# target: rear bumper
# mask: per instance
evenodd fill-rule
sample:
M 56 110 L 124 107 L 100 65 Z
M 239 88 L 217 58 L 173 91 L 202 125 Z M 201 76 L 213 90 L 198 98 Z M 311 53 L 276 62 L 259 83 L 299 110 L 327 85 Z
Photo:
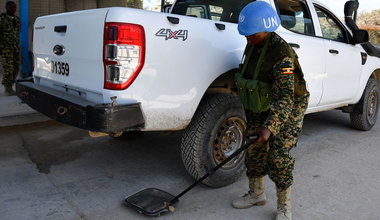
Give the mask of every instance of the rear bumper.
M 75 96 L 51 89 L 46 87 L 36 86 L 33 82 L 27 81 L 17 81 L 16 86 L 17 96 L 24 102 L 37 111 L 59 122 L 80 128 L 92 131 L 110 133 L 115 133 L 130 130 L 136 130 L 144 128 L 145 122 L 140 105 L 140 103 L 135 104 L 111 106 L 110 104 L 96 104 L 82 99 Z

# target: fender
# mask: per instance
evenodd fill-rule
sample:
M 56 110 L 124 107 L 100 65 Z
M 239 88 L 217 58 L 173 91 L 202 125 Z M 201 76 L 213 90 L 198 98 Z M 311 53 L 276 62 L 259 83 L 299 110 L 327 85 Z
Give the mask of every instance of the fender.
M 378 67 L 380 62 L 380 59 L 376 58 L 377 57 L 368 56 L 368 59 L 364 67 L 363 68 L 360 81 L 359 88 L 358 93 L 357 91 L 357 96 L 354 98 L 353 99 L 351 103 L 354 104 L 358 103 L 361 98 L 366 86 L 368 81 L 371 77 L 376 79 L 380 85 L 380 68 Z

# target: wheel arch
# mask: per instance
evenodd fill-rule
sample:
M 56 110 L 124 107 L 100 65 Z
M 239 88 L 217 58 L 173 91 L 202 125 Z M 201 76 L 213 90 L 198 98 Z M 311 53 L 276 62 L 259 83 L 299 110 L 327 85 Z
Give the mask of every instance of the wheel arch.
M 225 93 L 229 94 L 233 94 L 237 95 L 234 78 L 235 75 L 238 70 L 239 69 L 235 68 L 227 71 L 221 74 L 216 78 L 211 83 L 204 92 L 201 98 L 197 104 L 196 108 L 189 123 L 184 127 L 184 129 L 189 125 L 195 114 L 199 108 L 201 106 L 202 102 L 207 95 L 212 94 L 221 93 L 221 94 Z
M 380 86 L 380 68 L 379 68 L 375 70 L 374 70 L 370 77 L 370 78 L 374 78 L 379 84 Z
M 360 100 L 363 94 L 367 84 L 369 80 L 370 79 L 372 78 L 376 80 L 379 84 L 380 86 L 380 68 L 375 68 L 371 67 L 374 65 L 370 65 L 370 67 L 366 67 L 362 72 L 362 75 L 359 83 L 359 87 L 357 92 L 357 96 L 352 100 L 351 105 L 353 105 L 357 104 Z
M 353 107 L 353 108 L 351 112 L 361 114 L 363 113 L 363 109 L 362 102 L 363 102 L 362 97 L 365 91 L 366 86 L 369 80 L 371 79 L 375 79 L 377 82 L 379 86 L 380 84 L 380 68 L 374 70 L 367 79 L 365 83 L 363 88 L 360 91 L 360 98 L 358 102 Z
M 237 67 L 236 69 L 232 69 L 218 76 L 210 85 L 203 96 L 207 95 L 205 94 L 216 93 L 224 93 L 237 94 L 236 91 L 235 81 L 234 79 L 235 75 L 238 71 Z
M 181 130 L 186 129 L 190 124 L 203 101 L 207 95 L 220 93 L 221 94 L 232 94 L 237 95 L 235 84 L 234 75 L 238 72 L 238 68 L 234 68 L 220 74 L 216 74 L 215 78 L 211 82 L 212 78 L 209 82 L 206 83 L 205 88 L 204 86 L 202 90 L 203 94 L 199 96 L 201 97 L 192 103 L 194 108 L 191 112 L 190 118 L 186 120 L 188 121 L 187 122 L 183 127 L 182 125 Z

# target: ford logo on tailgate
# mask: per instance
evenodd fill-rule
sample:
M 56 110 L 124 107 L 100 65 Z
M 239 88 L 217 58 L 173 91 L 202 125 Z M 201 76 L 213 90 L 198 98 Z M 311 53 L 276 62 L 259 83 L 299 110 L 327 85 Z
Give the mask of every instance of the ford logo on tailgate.
M 61 56 L 62 55 L 65 53 L 65 49 L 64 46 L 60 45 L 55 45 L 57 46 L 54 46 L 53 50 L 54 54 Z

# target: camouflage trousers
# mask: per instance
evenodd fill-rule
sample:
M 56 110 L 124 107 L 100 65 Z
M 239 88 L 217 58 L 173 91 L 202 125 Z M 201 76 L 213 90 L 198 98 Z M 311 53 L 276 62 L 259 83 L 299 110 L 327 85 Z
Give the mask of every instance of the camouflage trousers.
M 280 133 L 275 136 L 271 135 L 268 142 L 250 146 L 247 150 L 245 161 L 247 169 L 247 175 L 249 179 L 253 178 L 262 177 L 268 174 L 270 178 L 276 185 L 280 189 L 284 190 L 291 186 L 293 182 L 294 157 L 290 154 L 290 150 L 296 146 L 302 129 L 304 114 L 305 114 L 308 102 L 309 94 L 295 100 L 293 109 L 285 123 L 281 126 Z M 252 133 L 265 122 L 268 113 L 257 114 L 247 110 L 247 132 L 248 134 Z
M 7 86 L 11 86 L 15 83 L 15 79 L 16 79 L 19 72 L 20 62 L 20 53 L 19 49 L 11 48 L 4 48 L 2 52 L 1 59 L 2 64 L 4 71 L 2 82 L 3 85 L 7 87 Z

